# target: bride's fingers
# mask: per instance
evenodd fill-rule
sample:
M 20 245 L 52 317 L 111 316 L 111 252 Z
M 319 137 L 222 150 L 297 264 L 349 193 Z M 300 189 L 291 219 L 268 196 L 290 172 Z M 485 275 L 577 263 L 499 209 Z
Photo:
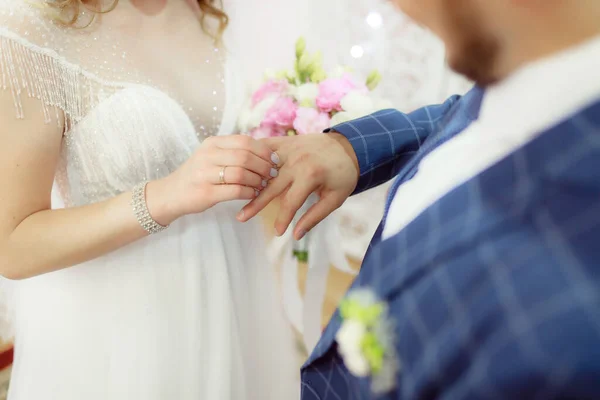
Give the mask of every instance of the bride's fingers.
M 260 190 L 267 186 L 267 181 L 259 175 L 242 167 L 236 167 L 231 166 L 227 167 L 216 167 L 210 170 L 209 175 L 210 183 L 215 184 L 239 185 L 248 186 Z M 221 182 L 221 172 L 223 175 L 223 182 Z
M 291 182 L 291 178 L 286 175 L 281 175 L 276 179 L 270 181 L 267 187 L 261 192 L 259 196 L 243 208 L 237 215 L 237 219 L 242 222 L 246 222 L 255 216 L 261 211 L 274 199 L 282 194 L 287 189 Z
M 249 200 L 253 199 L 257 196 L 259 192 L 255 189 L 250 187 L 239 185 L 218 185 L 214 187 L 213 195 L 213 199 L 215 203 L 220 203 L 225 201 L 240 200 Z
M 230 135 L 232 136 L 209 137 L 205 142 L 207 145 L 216 147 L 221 149 L 240 150 L 245 150 L 251 152 L 265 161 L 271 164 L 277 165 L 279 161 L 278 156 L 265 144 L 248 136 L 242 135 Z
M 260 139 L 259 142 L 265 144 L 270 150 L 276 154 L 279 162 L 273 163 L 280 166 L 285 162 L 284 157 L 285 159 L 285 152 L 282 148 L 285 144 L 290 142 L 290 137 L 274 137 L 270 138 Z
M 210 161 L 216 165 L 231 167 L 241 167 L 257 174 L 268 180 L 278 175 L 278 171 L 274 168 L 272 164 L 246 150 L 238 149 L 227 149 L 225 150 L 220 150 L 213 153 Z

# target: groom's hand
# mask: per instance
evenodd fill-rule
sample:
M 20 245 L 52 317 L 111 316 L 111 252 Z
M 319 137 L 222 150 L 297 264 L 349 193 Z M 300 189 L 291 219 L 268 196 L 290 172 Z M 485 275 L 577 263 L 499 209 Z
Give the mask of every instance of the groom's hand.
M 264 141 L 279 157 L 279 174 L 258 197 L 248 204 L 237 216 L 242 223 L 252 218 L 268 205 L 276 197 L 281 196 L 281 206 L 275 224 L 276 233 L 281 236 L 287 229 L 298 210 L 312 193 L 319 195 L 319 201 L 304 214 L 295 228 L 294 237 L 298 240 L 341 205 L 349 197 L 356 187 L 360 173 L 357 158 L 351 145 L 345 137 L 337 133 L 329 133 L 265 139 Z

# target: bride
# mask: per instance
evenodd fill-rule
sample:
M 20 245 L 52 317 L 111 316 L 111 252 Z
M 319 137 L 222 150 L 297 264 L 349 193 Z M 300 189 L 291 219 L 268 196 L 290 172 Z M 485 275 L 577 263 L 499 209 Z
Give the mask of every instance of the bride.
M 297 397 L 296 361 L 290 333 L 281 315 L 272 271 L 266 261 L 260 226 L 237 224 L 235 216 L 240 200 L 252 199 L 276 173 L 277 155 L 247 137 L 226 135 L 234 131 L 237 112 L 245 97 L 239 64 L 228 43 L 227 12 L 209 0 L 0 0 L 0 127 L 0 199 L 0 268 L 14 308 L 15 358 L 9 396 L 10 400 L 31 399 L 89 400 L 98 399 L 237 399 L 292 399 Z

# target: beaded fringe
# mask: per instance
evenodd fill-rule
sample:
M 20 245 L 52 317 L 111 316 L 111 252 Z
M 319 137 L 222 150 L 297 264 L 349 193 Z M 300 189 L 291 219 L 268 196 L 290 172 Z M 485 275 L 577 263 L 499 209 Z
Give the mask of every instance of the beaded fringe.
M 43 108 L 45 123 L 50 123 L 53 117 L 60 121 L 60 111 L 65 113 L 66 129 L 85 114 L 85 107 L 92 104 L 92 91 L 89 82 L 78 67 L 70 64 L 54 55 L 19 40 L 4 36 L 0 36 L 0 62 L 1 84 L 4 90 L 10 89 L 13 97 L 17 118 L 24 119 L 25 115 L 22 102 L 23 95 L 40 100 Z M 89 94 L 84 96 L 86 87 Z
M 17 118 L 23 120 L 26 116 L 22 101 L 24 96 L 40 100 L 44 116 L 44 122 L 49 125 L 54 117 L 58 126 L 64 134 L 68 133 L 75 124 L 80 121 L 98 97 L 94 92 L 94 82 L 85 74 L 81 68 L 62 59 L 55 53 L 35 46 L 0 27 L 0 84 L 2 89 L 6 91 L 10 90 L 13 98 Z M 61 197 L 67 206 L 70 203 L 66 167 L 61 161 L 57 168 L 57 173 L 55 178 Z M 5 301 L 0 292 L 0 327 L 4 324 L 3 318 L 10 313 L 1 309 L 10 301 Z M 7 286 L 0 277 L 0 288 L 4 291 Z M 64 127 L 62 122 L 61 113 L 64 113 Z

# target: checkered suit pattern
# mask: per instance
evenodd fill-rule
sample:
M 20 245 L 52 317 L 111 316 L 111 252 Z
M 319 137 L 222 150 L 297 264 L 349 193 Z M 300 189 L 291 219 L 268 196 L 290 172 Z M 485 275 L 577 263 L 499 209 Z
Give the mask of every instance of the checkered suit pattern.
M 389 305 L 396 332 L 396 349 L 402 365 L 395 390 L 378 398 L 387 399 L 599 399 L 600 392 L 600 106 L 598 102 L 544 133 L 533 141 L 446 195 L 426 210 L 403 230 L 386 241 L 373 243 L 353 287 L 370 288 Z M 312 355 L 302 369 L 302 399 L 374 399 L 368 378 L 358 379 L 350 374 L 337 353 L 334 337 L 342 321 L 336 312 Z M 371 160 L 387 158 L 372 154 L 360 158 L 363 178 L 375 183 L 382 174 Z M 359 152 L 363 145 L 355 139 L 351 142 Z

